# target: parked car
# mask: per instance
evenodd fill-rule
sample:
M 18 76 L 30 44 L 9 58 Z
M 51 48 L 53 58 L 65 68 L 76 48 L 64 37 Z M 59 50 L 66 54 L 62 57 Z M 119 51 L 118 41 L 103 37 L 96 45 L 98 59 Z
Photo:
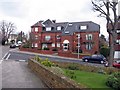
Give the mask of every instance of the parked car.
M 16 48 L 16 45 L 14 44 L 10 44 L 10 48 Z
M 14 43 L 16 47 L 18 47 L 20 46 L 16 43 Z
M 113 63 L 113 67 L 118 68 L 120 68 L 120 60 L 118 60 Z
M 81 59 L 85 62 L 97 62 L 102 64 L 106 63 L 106 59 L 103 55 L 99 54 L 93 54 L 95 55 L 87 56 L 86 56 Z
M 23 44 L 21 43 L 23 42 L 19 41 L 16 43 L 20 46 Z

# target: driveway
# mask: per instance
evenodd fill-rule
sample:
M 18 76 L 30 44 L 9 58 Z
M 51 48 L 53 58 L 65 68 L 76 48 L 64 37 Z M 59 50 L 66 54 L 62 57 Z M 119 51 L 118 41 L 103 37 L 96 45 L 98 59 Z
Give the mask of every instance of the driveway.
M 46 88 L 46 87 L 42 81 L 27 67 L 27 62 L 11 60 L 3 60 L 2 65 L 2 88 Z

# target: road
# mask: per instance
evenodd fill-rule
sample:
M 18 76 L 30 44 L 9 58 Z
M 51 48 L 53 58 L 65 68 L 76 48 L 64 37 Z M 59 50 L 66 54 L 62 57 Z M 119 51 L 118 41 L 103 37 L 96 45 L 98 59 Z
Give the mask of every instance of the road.
M 80 59 L 68 58 L 56 56 L 48 55 L 39 54 L 35 53 L 26 52 L 22 52 L 18 50 L 14 50 L 14 49 L 10 51 L 9 52 L 4 58 L 4 59 L 9 60 L 13 59 L 11 60 L 21 61 L 26 61 L 30 58 L 32 58 L 36 56 L 37 55 L 43 59 L 47 58 L 52 61 L 64 62 L 77 63 L 82 64 L 86 64 L 91 66 L 104 67 L 104 65 L 102 64 L 92 63 L 88 63 L 84 62 Z
M 1 68 L 0 66 L 0 71 L 2 67 L 2 76 L 1 75 L 0 79 L 2 78 L 2 83 L 0 87 L 4 88 L 2 89 L 7 88 L 33 88 L 33 90 L 37 88 L 44 88 L 48 89 L 44 83 L 40 80 L 41 79 L 37 77 L 27 66 L 27 62 L 16 61 L 15 59 L 5 60 L 4 57 L 7 56 L 8 52 L 9 54 L 9 50 L 10 50 L 8 46 L 3 47 L 1 46 L 2 47 L 2 51 L 1 54 L 3 59 L 2 62 L 2 66 Z M 7 54 L 5 54 L 6 52 Z

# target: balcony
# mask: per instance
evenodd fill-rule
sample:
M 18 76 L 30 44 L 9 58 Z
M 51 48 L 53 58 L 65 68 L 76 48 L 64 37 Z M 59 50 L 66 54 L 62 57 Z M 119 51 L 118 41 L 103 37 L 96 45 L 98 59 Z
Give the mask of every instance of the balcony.
M 120 51 L 120 45 L 118 43 L 116 46 L 115 44 L 115 49 L 116 51 Z
M 58 42 L 61 42 L 61 39 L 60 38 L 55 40 Z
M 53 42 L 52 39 L 48 40 L 44 39 L 43 38 L 42 43 L 47 44 L 51 44 Z

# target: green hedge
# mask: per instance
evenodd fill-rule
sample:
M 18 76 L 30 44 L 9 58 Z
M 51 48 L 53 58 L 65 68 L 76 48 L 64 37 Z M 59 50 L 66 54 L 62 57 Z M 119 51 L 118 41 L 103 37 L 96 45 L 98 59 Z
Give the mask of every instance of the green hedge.
M 113 74 L 108 77 L 106 83 L 107 86 L 111 87 L 116 90 L 120 90 L 120 72 L 117 72 Z

